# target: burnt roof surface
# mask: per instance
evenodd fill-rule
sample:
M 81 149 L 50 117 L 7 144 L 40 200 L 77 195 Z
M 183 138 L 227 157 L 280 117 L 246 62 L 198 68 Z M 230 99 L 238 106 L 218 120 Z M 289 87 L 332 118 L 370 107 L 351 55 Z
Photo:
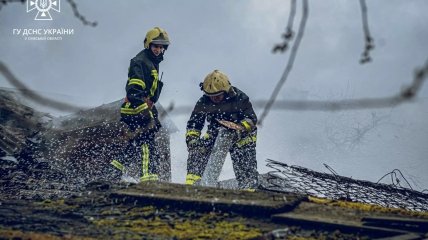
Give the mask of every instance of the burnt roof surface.
M 409 211 L 402 208 L 381 207 L 377 201 L 373 204 L 359 203 L 349 199 L 320 199 L 312 197 L 310 185 L 289 185 L 290 178 L 283 176 L 270 183 L 269 177 L 278 177 L 278 172 L 261 176 L 263 190 L 248 192 L 233 189 L 211 188 L 159 182 L 149 182 L 137 184 L 125 184 L 111 178 L 110 173 L 102 172 L 108 162 L 110 154 L 119 151 L 124 143 L 120 139 L 120 129 L 98 120 L 91 121 L 93 114 L 98 115 L 107 109 L 114 109 L 117 103 L 82 112 L 73 116 L 81 119 L 81 128 L 76 125 L 72 115 L 59 121 L 65 123 L 59 128 L 53 128 L 46 114 L 38 112 L 22 103 L 9 93 L 0 90 L 1 129 L 0 182 L 0 238 L 58 239 L 62 238 L 95 239 L 117 238 L 124 239 L 283 239 L 290 237 L 321 239 L 366 239 L 398 237 L 417 240 L 426 236 L 427 213 L 423 211 Z M 336 176 L 326 176 L 304 168 L 294 167 L 292 171 L 307 174 L 293 179 L 303 183 L 319 181 L 331 184 L 331 179 L 343 179 Z M 95 144 L 101 142 L 113 147 L 107 150 L 97 148 Z M 71 167 L 80 169 L 72 173 L 67 172 Z M 424 203 L 424 195 L 418 195 L 420 202 Z M 394 191 L 389 188 L 382 188 L 385 193 Z M 13 157 L 16 161 L 11 161 L 6 157 Z M 116 134 L 113 140 L 109 134 Z M 379 184 L 371 183 L 370 188 Z M 279 170 L 283 174 L 288 172 Z

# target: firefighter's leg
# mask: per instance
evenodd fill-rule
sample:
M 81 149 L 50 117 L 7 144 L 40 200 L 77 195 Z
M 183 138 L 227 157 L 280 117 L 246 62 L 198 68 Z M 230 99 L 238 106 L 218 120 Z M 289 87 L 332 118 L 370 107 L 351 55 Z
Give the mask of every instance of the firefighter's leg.
M 137 141 L 133 140 L 131 140 L 128 145 L 125 151 L 124 161 L 125 171 L 124 170 L 125 175 L 127 175 L 136 179 L 138 179 L 140 170 L 140 166 L 139 161 L 140 163 L 139 149 L 139 145 Z
M 233 167 L 238 183 L 238 188 L 253 191 L 257 189 L 258 183 L 258 176 L 256 154 L 256 140 L 254 135 L 251 135 L 237 142 L 232 148 L 230 152 Z
M 114 176 L 121 176 L 125 175 L 138 178 L 139 172 L 139 165 L 140 159 L 139 154 L 137 150 L 137 146 L 135 141 L 134 140 L 130 140 L 123 149 L 120 154 L 117 154 L 116 158 L 111 161 L 110 163 L 115 170 L 114 172 Z
M 185 183 L 189 185 L 193 185 L 194 184 L 201 179 L 203 173 L 208 160 L 208 155 L 203 151 L 203 147 L 201 146 L 193 146 L 188 148 L 187 170 L 186 181 Z
M 159 152 L 159 158 L 160 162 L 159 169 L 159 180 L 162 181 L 170 182 L 171 180 L 171 164 L 170 143 L 170 136 L 166 128 L 162 127 L 161 126 L 159 130 L 156 134 L 156 138 L 155 139 L 157 146 L 157 148 L 156 148 Z
M 213 145 L 213 140 L 206 138 L 205 139 L 201 139 L 199 144 L 190 147 L 188 148 L 187 171 L 186 180 L 185 184 L 192 185 L 200 180 L 203 174 L 207 164 Z
M 213 187 L 218 186 L 218 180 L 228 153 L 235 143 L 238 136 L 237 132 L 234 130 L 232 130 L 221 127 L 218 132 L 217 136 L 210 155 L 204 172 L 201 181 L 201 186 L 209 186 Z
M 156 148 L 155 136 L 155 132 L 146 132 L 141 134 L 138 142 L 140 146 L 141 166 L 141 176 L 140 181 L 154 181 L 159 180 L 159 154 Z
M 109 167 L 107 168 L 108 176 L 109 174 L 109 179 L 114 181 L 116 180 L 120 180 L 125 170 L 124 160 L 125 156 L 125 152 L 129 144 L 128 142 L 115 146 L 112 146 L 113 151 L 107 156 L 112 156 L 113 158 L 111 159 Z

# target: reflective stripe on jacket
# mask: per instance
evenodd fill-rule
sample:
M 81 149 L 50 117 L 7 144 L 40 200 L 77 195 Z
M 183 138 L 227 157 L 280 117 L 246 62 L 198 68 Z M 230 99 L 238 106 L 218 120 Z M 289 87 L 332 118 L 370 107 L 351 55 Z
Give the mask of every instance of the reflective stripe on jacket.
M 159 63 L 163 58 L 156 59 L 149 49 L 145 49 L 139 53 L 131 60 L 129 69 L 128 74 L 128 79 L 126 85 L 126 99 L 131 103 L 130 107 L 138 107 L 145 103 L 146 98 L 150 99 L 155 104 L 159 98 L 164 83 L 159 80 Z

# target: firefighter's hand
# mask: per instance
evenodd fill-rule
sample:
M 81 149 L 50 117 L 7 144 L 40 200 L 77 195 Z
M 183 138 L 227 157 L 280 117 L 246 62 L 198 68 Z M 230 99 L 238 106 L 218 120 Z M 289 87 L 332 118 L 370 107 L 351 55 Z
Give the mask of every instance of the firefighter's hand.
M 151 109 L 152 109 L 154 104 L 152 100 L 150 98 L 146 97 L 145 99 L 144 97 L 144 100 L 147 104 L 150 110 Z
M 140 123 L 144 128 L 149 127 L 150 127 L 151 124 L 154 124 L 154 117 L 152 111 L 148 108 L 146 108 L 139 113 Z
M 255 126 L 252 120 L 245 118 L 246 119 L 242 120 L 240 125 L 243 127 L 241 131 L 246 132 L 250 132 L 254 130 L 255 128 Z
M 148 130 L 154 129 L 156 126 L 156 124 L 154 118 L 151 118 L 147 124 L 146 124 L 144 128 Z

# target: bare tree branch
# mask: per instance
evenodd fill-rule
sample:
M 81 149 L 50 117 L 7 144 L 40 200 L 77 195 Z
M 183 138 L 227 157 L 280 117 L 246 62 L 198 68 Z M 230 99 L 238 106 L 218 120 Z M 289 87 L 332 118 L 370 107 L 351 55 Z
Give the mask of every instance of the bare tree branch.
M 25 2 L 25 0 L 0 0 L 0 11 L 2 7 L 6 5 L 7 5 L 7 3 L 17 2 L 21 2 L 23 5 Z
M 406 100 L 399 96 L 393 96 L 395 97 L 377 98 L 355 99 L 349 99 L 333 101 L 321 101 L 313 100 L 315 101 L 306 100 L 302 101 L 298 100 L 286 100 L 276 101 L 276 102 L 272 109 L 281 110 L 312 111 L 336 111 L 359 110 L 363 109 L 386 108 L 390 108 L 398 105 Z M 263 105 L 266 101 L 257 101 L 254 103 L 255 107 L 259 107 Z
M 283 43 L 277 44 L 276 44 L 272 50 L 273 53 L 275 53 L 279 51 L 283 53 L 288 49 L 288 45 L 294 35 L 293 28 L 292 30 L 296 11 L 296 0 L 291 0 L 290 5 L 290 12 L 288 21 L 285 34 L 284 32 L 282 36 L 283 40 L 284 38 Z
M 348 99 L 333 101 L 287 100 L 276 101 L 274 105 L 270 98 L 268 101 L 263 100 L 253 101 L 253 106 L 256 108 L 262 108 L 271 102 L 270 109 L 283 110 L 308 111 L 343 111 L 367 109 L 390 108 L 408 102 L 412 101 L 417 94 L 428 75 L 428 60 L 424 66 L 416 70 L 412 84 L 396 94 L 390 97 L 376 98 Z M 175 107 L 173 103 L 167 108 L 168 113 L 173 114 L 188 114 L 194 108 L 191 106 L 183 106 Z
M 57 110 L 63 111 L 67 111 L 76 112 L 85 109 L 85 107 L 78 106 L 62 102 L 52 99 L 47 98 L 38 94 L 31 90 L 24 84 L 15 77 L 3 62 L 0 62 L 0 73 L 5 77 L 7 81 L 19 90 L 23 95 L 25 97 L 37 103 Z
M 275 101 L 278 94 L 281 88 L 287 79 L 288 76 L 293 66 L 294 62 L 301 40 L 303 36 L 306 23 L 308 17 L 309 9 L 308 2 L 307 0 L 303 0 L 303 12 L 297 36 L 292 48 L 288 62 L 284 72 L 281 78 L 274 89 L 269 100 L 268 101 L 259 119 L 258 124 L 262 125 L 264 119 L 267 115 L 271 107 Z
M 92 22 L 88 21 L 82 14 L 81 15 L 77 8 L 77 4 L 73 1 L 75 0 L 67 0 L 67 1 L 71 6 L 73 10 L 73 12 L 76 18 L 78 18 L 84 25 L 88 25 L 94 27 L 96 27 L 98 23 L 96 21 Z
M 389 108 L 407 102 L 411 100 L 416 96 L 428 74 L 428 59 L 424 66 L 416 70 L 414 76 L 413 83 L 409 86 L 404 88 L 402 91 L 395 95 L 390 97 L 377 98 L 354 99 L 335 101 L 289 101 L 291 100 L 281 101 L 276 103 L 276 109 L 285 110 L 305 110 L 328 111 L 351 110 L 363 109 L 378 108 Z M 259 103 L 260 105 L 264 103 Z
M 371 61 L 372 59 L 370 55 L 370 51 L 374 49 L 374 46 L 373 39 L 370 34 L 368 23 L 367 6 L 365 0 L 360 0 L 361 11 L 362 15 L 362 20 L 363 28 L 365 39 L 365 48 L 361 58 L 360 61 L 361 65 Z
M 98 23 L 96 21 L 92 22 L 87 20 L 85 16 L 84 16 L 78 11 L 77 6 L 77 5 L 74 0 L 67 0 L 67 1 L 70 5 L 76 18 L 78 18 L 84 25 L 88 25 L 93 27 L 97 26 Z M 0 9 L 8 3 L 16 2 L 20 2 L 23 4 L 27 1 L 25 0 L 0 0 Z

